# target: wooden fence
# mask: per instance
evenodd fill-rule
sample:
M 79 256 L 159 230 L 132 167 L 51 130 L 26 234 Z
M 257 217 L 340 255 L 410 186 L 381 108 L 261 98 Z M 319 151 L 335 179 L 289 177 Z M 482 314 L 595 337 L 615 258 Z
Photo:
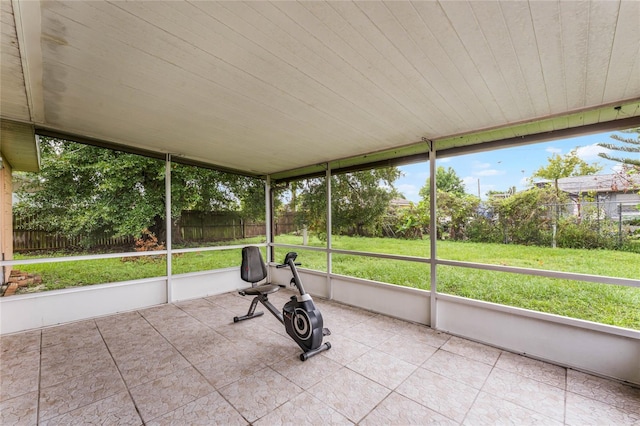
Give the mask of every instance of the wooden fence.
M 255 237 L 266 234 L 266 223 L 245 220 L 235 213 L 231 212 L 208 212 L 184 211 L 181 216 L 173 233 L 175 242 L 216 242 Z M 19 218 L 14 215 L 13 243 L 15 252 L 22 252 L 44 250 L 58 250 L 79 247 L 85 237 L 67 237 L 56 234 L 50 231 L 33 229 L 29 218 Z M 134 236 L 114 237 L 102 235 L 95 235 L 90 238 L 93 246 L 104 247 L 118 247 L 129 246 L 133 247 L 135 240 Z M 293 213 L 286 213 L 278 217 L 275 223 L 274 233 L 277 235 L 292 232 L 296 230 Z
M 14 252 L 19 252 L 45 250 L 57 250 L 78 247 L 82 244 L 83 237 L 67 237 L 37 230 L 13 230 L 13 240 Z M 130 236 L 116 237 L 100 236 L 91 238 L 92 245 L 102 247 L 114 247 L 133 246 L 134 242 L 134 238 Z

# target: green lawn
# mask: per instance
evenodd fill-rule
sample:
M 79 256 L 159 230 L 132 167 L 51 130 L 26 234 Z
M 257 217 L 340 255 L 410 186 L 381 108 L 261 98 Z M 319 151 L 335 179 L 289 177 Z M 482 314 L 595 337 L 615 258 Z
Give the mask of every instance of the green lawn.
M 444 293 L 635 329 L 640 329 L 640 288 L 634 288 L 454 267 L 438 266 L 438 291 Z M 605 250 L 558 249 L 512 245 L 471 243 L 442 241 L 438 245 L 437 258 L 472 262 L 638 279 L 640 275 L 640 254 Z M 127 280 L 166 275 L 165 259 L 126 261 L 111 259 L 31 265 L 22 265 L 20 269 L 41 274 L 47 290 L 82 285 Z M 333 272 L 378 281 L 424 289 L 430 289 L 429 264 L 381 259 L 349 255 L 334 254 L 332 258 Z M 429 241 L 350 237 L 333 237 L 333 247 L 366 252 L 389 253 L 421 257 L 429 257 Z M 194 252 L 175 255 L 172 267 L 175 274 L 235 266 L 239 265 L 241 257 L 239 248 L 232 250 Z M 325 253 L 298 248 L 299 260 L 305 268 L 327 271 Z M 277 236 L 277 243 L 302 244 L 301 236 Z M 275 261 L 281 261 L 288 248 L 275 248 Z M 310 246 L 323 246 L 324 242 L 310 237 Z M 233 242 L 229 244 L 244 244 L 259 243 L 260 239 Z

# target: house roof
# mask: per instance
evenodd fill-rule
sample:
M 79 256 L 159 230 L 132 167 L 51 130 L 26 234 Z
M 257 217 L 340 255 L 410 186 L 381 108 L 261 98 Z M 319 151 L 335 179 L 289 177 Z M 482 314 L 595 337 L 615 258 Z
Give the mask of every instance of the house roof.
M 598 175 L 569 177 L 558 179 L 558 188 L 563 191 L 572 194 L 578 194 L 590 192 L 626 192 L 635 188 L 640 187 L 640 175 L 606 174 L 608 175 Z
M 2 7 L 1 119 L 32 125 L 36 132 L 160 155 L 171 153 L 175 158 L 280 178 L 312 172 L 398 158 L 424 158 L 432 142 L 442 155 L 556 138 L 570 134 L 628 128 L 640 125 L 640 26 L 640 1 L 554 2 L 527 1 L 385 2 L 149 2 L 27 1 L 0 1 Z

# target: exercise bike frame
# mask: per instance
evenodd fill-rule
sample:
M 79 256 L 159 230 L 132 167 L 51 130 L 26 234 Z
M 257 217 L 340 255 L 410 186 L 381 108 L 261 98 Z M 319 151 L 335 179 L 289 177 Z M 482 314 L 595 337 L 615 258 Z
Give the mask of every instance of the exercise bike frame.
M 288 335 L 294 340 L 303 351 L 299 358 L 303 361 L 321 352 L 332 348 L 329 342 L 322 343 L 323 336 L 331 333 L 328 329 L 323 328 L 322 314 L 316 308 L 312 298 L 304 289 L 296 267 L 301 263 L 294 263 L 298 253 L 290 252 L 285 257 L 285 262 L 275 267 L 280 268 L 289 267 L 293 275 L 290 284 L 295 286 L 299 294 L 291 297 L 290 301 L 286 303 L 282 309 L 282 313 L 269 301 L 268 294 L 277 290 L 257 293 L 251 303 L 248 313 L 243 316 L 234 317 L 234 322 L 237 322 L 263 315 L 263 312 L 255 312 L 258 303 L 262 304 L 284 325 Z M 250 289 L 238 292 L 243 296 L 248 294 Z

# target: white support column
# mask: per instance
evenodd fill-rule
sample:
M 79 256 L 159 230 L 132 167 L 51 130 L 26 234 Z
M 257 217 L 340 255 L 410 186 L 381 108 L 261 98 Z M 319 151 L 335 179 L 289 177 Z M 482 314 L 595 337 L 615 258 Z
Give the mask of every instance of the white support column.
M 333 287 L 331 278 L 332 268 L 332 255 L 331 251 L 332 245 L 332 225 L 331 180 L 331 169 L 329 164 L 327 162 L 326 179 L 326 195 L 327 209 L 326 213 L 327 255 L 327 283 L 329 294 L 329 300 L 333 299 Z
M 437 238 L 436 205 L 437 192 L 436 189 L 436 154 L 433 141 L 429 141 L 430 147 L 429 151 L 430 193 L 430 254 L 430 315 L 430 327 L 437 330 L 437 268 L 436 262 L 437 254 L 436 250 Z
M 273 259 L 272 252 L 273 248 L 271 245 L 273 242 L 273 236 L 272 232 L 273 226 L 273 203 L 271 199 L 271 180 L 270 175 L 267 175 L 265 183 L 265 227 L 267 248 L 266 249 L 266 259 L 268 263 Z M 270 271 L 269 267 L 267 271 Z M 270 276 L 268 278 L 270 281 Z
M 166 209 L 165 213 L 166 219 L 165 218 L 166 228 L 166 244 L 167 256 L 166 260 L 167 286 L 167 303 L 172 303 L 173 298 L 172 283 L 172 226 L 171 203 L 171 154 L 166 154 L 165 167 L 165 205 Z

